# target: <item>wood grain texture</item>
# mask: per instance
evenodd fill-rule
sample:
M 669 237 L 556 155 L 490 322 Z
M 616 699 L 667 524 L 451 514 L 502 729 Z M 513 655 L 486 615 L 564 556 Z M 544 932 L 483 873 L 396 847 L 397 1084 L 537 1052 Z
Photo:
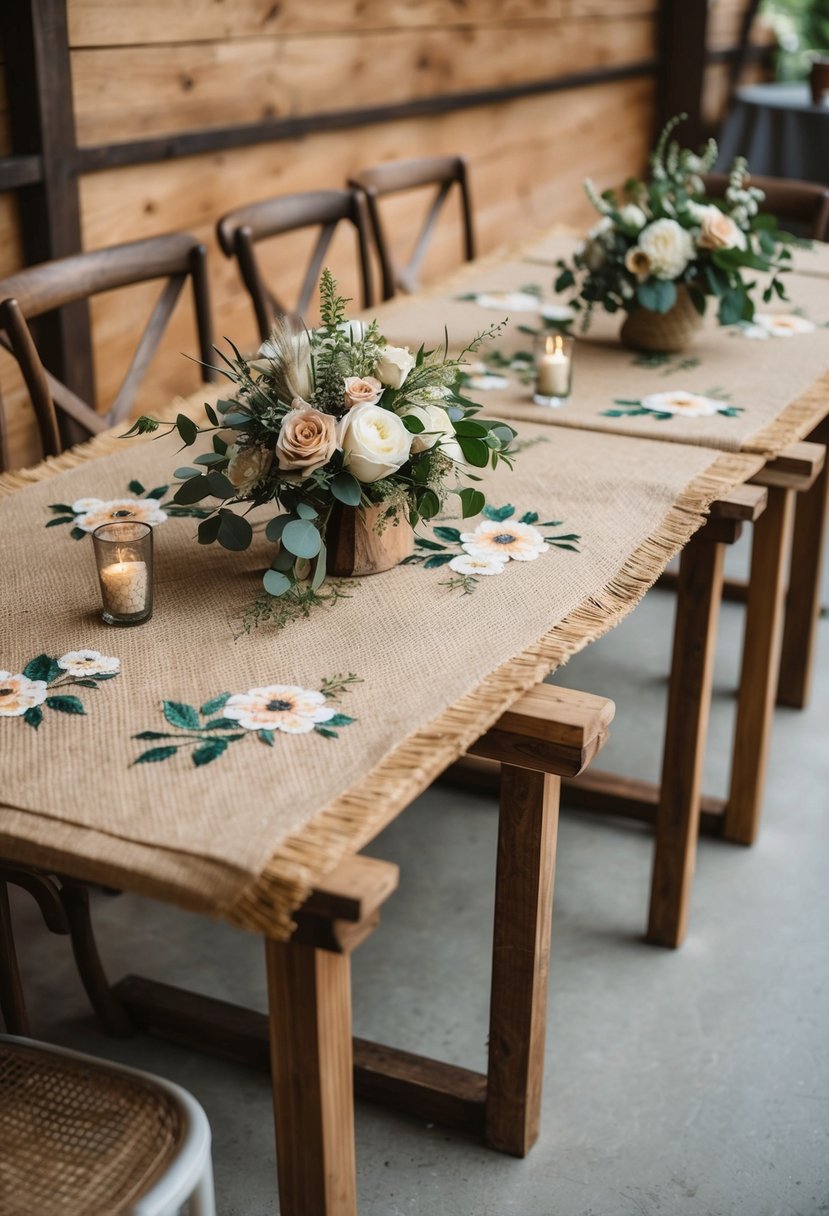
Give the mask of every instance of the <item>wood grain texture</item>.
M 490 1147 L 522 1158 L 539 1135 L 547 1017 L 546 1013 L 560 779 L 503 765 L 501 779 L 485 1127 L 485 1140 Z
M 654 54 L 655 30 L 651 17 L 631 19 L 566 21 L 550 26 L 529 25 L 487 26 L 365 33 L 362 29 L 336 35 L 125 47 L 77 50 L 72 53 L 73 84 L 79 144 L 94 144 L 121 140 L 126 125 L 132 138 L 283 117 L 406 101 L 415 98 L 547 78 L 589 68 L 623 64 L 648 59 Z
M 472 25 L 533 22 L 610 16 L 617 17 L 656 16 L 659 0 L 614 0 L 611 7 L 603 0 L 363 0 L 358 6 L 354 0 L 328 0 L 324 3 L 308 4 L 306 0 L 233 0 L 232 5 L 220 0 L 179 0 L 173 7 L 162 0 L 86 0 L 69 0 L 70 44 L 74 47 L 87 47 L 220 40 L 252 39 L 275 34 L 319 34 L 365 30 L 465 27 Z
M 783 617 L 785 564 L 789 540 L 794 493 L 791 489 L 771 488 L 767 510 L 754 526 L 744 639 L 730 785 L 723 828 L 724 839 L 749 846 L 755 841 L 759 827 L 778 674 Z
M 390 570 L 414 552 L 414 534 L 407 520 L 399 516 L 396 523 L 386 523 L 380 532 L 378 529 L 385 510 L 382 506 L 364 509 L 349 507 L 336 503 L 330 517 L 326 538 L 328 550 L 327 568 L 330 574 L 337 577 L 365 576 Z
M 786 605 L 777 697 L 777 704 L 802 709 L 808 704 L 816 654 L 817 625 L 821 608 L 821 574 L 824 555 L 829 507 L 829 465 L 825 462 L 822 470 L 811 489 L 797 495 L 793 531 L 788 595 Z M 829 420 L 824 420 L 810 438 L 815 442 L 829 443 Z
M 647 939 L 652 943 L 675 948 L 685 939 L 698 833 L 704 748 L 709 715 L 716 634 L 724 560 L 723 545 L 706 539 L 707 529 L 690 540 L 682 552 L 670 683 L 652 875 Z
M 532 79 L 640 58 L 652 42 L 659 3 L 652 0 L 481 0 L 362 0 L 309 5 L 297 0 L 182 0 L 175 7 L 157 0 L 67 0 L 81 138 L 135 139 L 149 132 L 259 117 L 273 108 L 285 114 L 355 104 Z M 217 331 L 252 349 L 257 337 L 250 306 L 233 264 L 215 252 L 212 224 L 226 211 L 272 195 L 342 186 L 351 174 L 366 166 L 399 158 L 463 152 L 470 159 L 473 203 L 480 253 L 556 220 L 582 225 L 591 215 L 581 184 L 589 172 L 602 187 L 617 184 L 644 165 L 652 127 L 653 83 L 645 77 L 430 116 L 88 175 L 80 179 L 83 249 L 179 230 L 191 231 L 207 244 Z M 132 319 L 153 307 L 152 287 L 138 286 L 93 301 L 94 372 L 99 406 L 112 399 L 128 365 L 136 336 Z M 198 386 L 198 374 L 182 355 L 196 355 L 191 301 L 180 300 L 135 404 L 138 413 Z M 297 298 L 313 238 L 297 233 L 260 246 L 264 270 L 290 299 Z M 37 456 L 31 410 L 0 355 L 0 387 L 5 401 L 11 464 L 31 463 Z M 449 200 L 420 273 L 425 284 L 456 266 L 462 253 L 457 202 Z M 424 205 L 424 199 L 390 199 L 386 216 L 398 261 L 405 263 Z M 360 299 L 352 232 L 337 233 L 327 259 L 349 297 Z M 15 199 L 2 195 L 0 209 L 0 276 L 20 266 Z
M 333 954 L 313 947 L 266 941 L 272 1075 L 279 1186 L 279 1206 L 282 1216 L 356 1216 L 356 1169 L 354 1137 L 353 1062 L 351 1028 L 350 956 Z

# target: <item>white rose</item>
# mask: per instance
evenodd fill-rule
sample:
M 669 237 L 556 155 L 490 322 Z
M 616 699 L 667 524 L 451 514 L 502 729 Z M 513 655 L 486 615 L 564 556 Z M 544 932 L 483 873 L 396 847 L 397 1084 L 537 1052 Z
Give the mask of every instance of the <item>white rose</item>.
M 627 204 L 621 208 L 619 215 L 625 225 L 635 228 L 637 232 L 647 225 L 647 217 L 642 209 L 637 204 Z
M 404 464 L 410 455 L 412 437 L 396 414 L 377 405 L 360 405 L 349 411 L 339 423 L 338 442 L 344 453 L 344 466 L 361 482 L 370 483 L 392 474 Z
M 456 438 L 453 424 L 446 410 L 438 405 L 432 404 L 408 405 L 402 412 L 404 416 L 414 416 L 422 422 L 425 431 L 412 435 L 411 451 L 416 454 L 431 449 L 437 444 L 445 455 L 455 462 L 464 463 L 464 455 Z
M 226 472 L 228 479 L 241 496 L 250 493 L 254 486 L 266 476 L 270 469 L 273 459 L 272 452 L 260 446 L 244 446 L 234 443 L 228 448 L 227 453 L 230 459 Z
M 382 395 L 384 388 L 379 380 L 371 376 L 363 377 L 351 376 L 344 379 L 345 402 L 348 408 L 352 408 L 361 404 L 376 404 Z
M 659 279 L 673 280 L 679 277 L 693 257 L 694 253 L 693 241 L 689 232 L 674 219 L 660 219 L 647 226 L 640 234 L 638 240 L 639 247 L 650 259 L 652 273 Z
M 406 347 L 399 347 L 387 345 L 382 348 L 382 352 L 376 368 L 377 377 L 383 384 L 395 389 L 400 388 L 415 365 L 415 358 Z
M 745 249 L 746 239 L 744 234 L 731 217 L 727 215 L 715 206 L 708 206 L 702 209 L 703 213 L 699 220 L 702 231 L 697 243 L 700 248 L 712 250 L 721 249 Z

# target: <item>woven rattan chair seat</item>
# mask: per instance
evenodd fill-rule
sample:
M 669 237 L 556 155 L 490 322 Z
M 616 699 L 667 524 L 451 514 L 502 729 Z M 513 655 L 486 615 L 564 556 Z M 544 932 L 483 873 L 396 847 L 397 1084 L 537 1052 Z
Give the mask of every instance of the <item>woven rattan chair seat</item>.
M 179 1113 L 168 1096 L 140 1079 L 120 1074 L 106 1067 L 59 1056 L 42 1049 L 0 1042 L 0 1211 L 6 1216 L 109 1216 L 129 1210 L 130 1204 L 156 1180 L 175 1153 L 182 1131 Z

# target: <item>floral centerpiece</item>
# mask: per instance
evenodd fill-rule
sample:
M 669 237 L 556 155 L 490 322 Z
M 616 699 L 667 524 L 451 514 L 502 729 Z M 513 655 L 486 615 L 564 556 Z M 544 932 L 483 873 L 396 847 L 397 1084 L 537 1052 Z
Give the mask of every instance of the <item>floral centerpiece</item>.
M 182 413 L 163 433 L 176 431 L 187 448 L 209 433 L 213 447 L 174 473 L 180 481 L 173 500 L 185 507 L 212 498 L 218 502 L 198 526 L 198 541 L 237 551 L 249 548 L 255 530 L 239 506 L 279 508 L 265 525 L 265 534 L 276 550 L 263 580 L 266 595 L 281 602 L 278 612 L 266 605 L 254 614 L 282 622 L 318 601 L 326 574 L 345 576 L 385 570 L 412 553 L 412 528 L 442 512 L 451 493 L 458 496 L 462 517 L 476 516 L 487 502 L 472 469 L 508 463 L 515 432 L 508 424 L 478 417 L 479 406 L 462 393 L 464 357 L 502 329 L 500 324 L 483 332 L 456 358 L 448 357 L 448 344 L 440 350 L 411 352 L 386 341 L 377 324 L 346 321 L 345 304 L 328 269 L 321 277 L 321 327 L 311 332 L 281 317 L 256 357 L 246 358 L 234 345 L 221 370 L 234 387 L 231 397 L 205 406 L 208 425 L 200 426 Z M 155 432 L 163 424 L 143 415 L 126 434 Z
M 670 139 L 672 131 L 686 116 L 681 114 L 666 125 L 651 157 L 648 181 L 629 180 L 621 201 L 611 189 L 599 195 L 588 179 L 584 189 L 601 217 L 577 251 L 570 265 L 560 259 L 556 291 L 577 290 L 570 307 L 582 311 L 585 330 L 597 304 L 610 313 L 626 312 L 621 339 L 633 348 L 666 352 L 684 349 L 701 323 L 709 295 L 717 299 L 717 318 L 722 325 L 753 321 L 755 308 L 751 293 L 756 283 L 746 278 L 746 272 L 770 273 L 762 299 L 787 298 L 779 274 L 787 269 L 792 255 L 787 247 L 797 239 L 779 228 L 776 218 L 759 210 L 764 192 L 749 184 L 746 160 L 735 159 L 723 199 L 707 197 L 702 176 L 716 163 L 717 145 L 712 139 L 698 155 Z

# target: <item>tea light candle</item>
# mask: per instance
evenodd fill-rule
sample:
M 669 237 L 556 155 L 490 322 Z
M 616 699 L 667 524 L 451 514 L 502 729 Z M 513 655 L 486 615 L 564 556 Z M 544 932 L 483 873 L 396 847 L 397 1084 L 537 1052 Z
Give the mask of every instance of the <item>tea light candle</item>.
M 148 579 L 147 565 L 142 561 L 119 561 L 100 570 L 100 577 L 106 605 L 110 612 L 119 615 L 132 615 L 143 611 L 146 603 Z
M 536 378 L 535 401 L 540 404 L 558 404 L 566 400 L 570 395 L 572 372 L 572 355 L 573 339 L 566 335 L 557 334 L 553 335 L 542 335 L 537 342 L 536 357 Z
M 570 374 L 570 359 L 558 344 L 551 353 L 542 355 L 537 368 L 537 388 L 540 394 L 547 396 L 565 397 L 569 394 Z

